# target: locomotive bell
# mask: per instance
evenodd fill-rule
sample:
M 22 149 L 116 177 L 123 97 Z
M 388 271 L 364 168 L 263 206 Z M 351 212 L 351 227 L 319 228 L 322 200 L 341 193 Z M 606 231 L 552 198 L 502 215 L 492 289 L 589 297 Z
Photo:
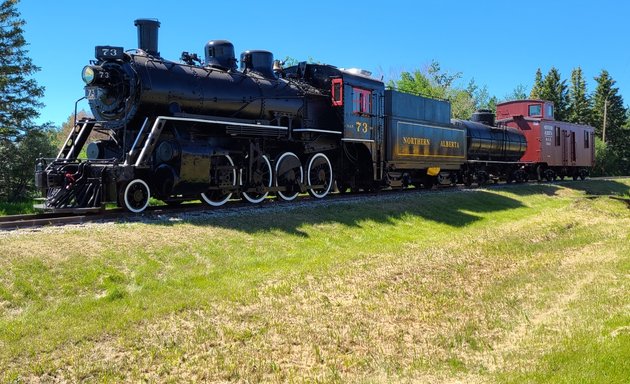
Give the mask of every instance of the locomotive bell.
M 284 69 L 283 64 L 285 63 L 278 60 L 274 60 L 273 63 L 273 72 L 278 75 L 280 75 L 283 73 Z

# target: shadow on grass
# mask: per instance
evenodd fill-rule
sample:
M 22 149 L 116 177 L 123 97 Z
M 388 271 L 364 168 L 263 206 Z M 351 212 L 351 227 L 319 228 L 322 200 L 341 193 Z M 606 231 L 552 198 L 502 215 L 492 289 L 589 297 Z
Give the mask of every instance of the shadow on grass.
M 562 188 L 569 189 L 585 193 L 587 195 L 603 196 L 604 195 L 618 195 L 622 196 L 630 194 L 630 185 L 614 180 L 608 180 L 588 179 L 584 181 L 579 180 L 575 181 L 561 181 L 553 183 L 538 183 L 532 182 L 528 184 L 515 184 L 503 186 L 504 190 L 518 196 L 528 196 L 538 194 L 545 194 L 549 196 L 554 196 Z
M 630 194 L 630 185 L 614 180 L 602 180 L 590 179 L 592 180 L 580 181 L 571 181 L 562 184 L 564 187 L 583 192 L 588 195 L 615 195 L 626 196 Z
M 539 183 L 533 182 L 525 184 L 513 184 L 505 185 L 499 188 L 505 191 L 518 196 L 528 196 L 535 195 L 544 194 L 548 196 L 555 196 L 560 188 L 560 184 Z
M 368 197 L 351 201 L 314 202 L 303 205 L 295 204 L 278 205 L 272 204 L 263 204 L 247 214 L 208 216 L 202 219 L 192 218 L 188 223 L 200 226 L 214 226 L 252 233 L 264 232 L 277 230 L 305 237 L 309 235 L 300 229 L 305 225 L 314 226 L 325 223 L 338 223 L 346 226 L 360 228 L 368 222 L 393 225 L 399 222 L 417 217 L 454 227 L 463 227 L 483 219 L 483 215 L 487 213 L 516 209 L 524 206 L 521 202 L 515 199 L 486 191 L 479 190 L 471 192 L 439 193 L 419 193 L 413 192 L 403 196 L 388 196 L 384 194 L 384 199 Z M 159 222 L 155 225 L 175 225 L 171 222 Z

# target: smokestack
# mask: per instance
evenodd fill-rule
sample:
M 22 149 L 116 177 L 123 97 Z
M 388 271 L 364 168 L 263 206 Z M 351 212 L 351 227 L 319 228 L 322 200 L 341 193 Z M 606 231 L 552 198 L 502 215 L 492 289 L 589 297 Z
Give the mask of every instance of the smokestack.
M 160 26 L 160 22 L 156 19 L 138 19 L 134 21 L 134 25 L 137 27 L 138 33 L 138 48 L 143 50 L 148 54 L 154 56 L 159 56 L 158 47 L 158 30 Z

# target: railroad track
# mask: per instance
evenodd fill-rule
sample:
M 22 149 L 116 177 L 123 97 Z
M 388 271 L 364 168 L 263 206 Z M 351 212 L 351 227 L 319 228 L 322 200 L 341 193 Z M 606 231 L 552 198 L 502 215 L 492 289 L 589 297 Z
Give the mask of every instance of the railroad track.
M 296 206 L 302 203 L 345 200 L 356 198 L 368 198 L 384 193 L 382 192 L 362 192 L 360 193 L 333 194 L 328 196 L 323 200 L 312 198 L 306 195 L 295 201 L 284 201 L 271 198 L 260 204 L 253 204 L 243 201 L 231 201 L 220 207 L 210 207 L 202 203 L 191 203 L 174 206 L 150 206 L 143 212 L 139 214 L 128 212 L 122 208 L 102 210 L 94 210 L 63 213 L 44 213 L 0 216 L 0 231 L 10 231 L 19 229 L 49 226 L 59 226 L 75 224 L 82 224 L 92 222 L 134 222 L 154 219 L 166 215 L 173 215 L 191 213 L 197 213 L 202 214 L 230 210 L 235 211 L 243 209 L 253 209 L 274 206 Z M 388 191 L 384 194 L 409 193 L 426 193 L 432 190 L 412 189 Z
M 454 187 L 448 186 L 439 187 L 436 189 L 419 189 L 413 188 L 389 191 L 334 194 L 327 196 L 324 200 L 314 199 L 307 195 L 297 201 L 289 202 L 272 199 L 256 205 L 240 201 L 232 201 L 220 207 L 210 207 L 201 203 L 190 203 L 177 206 L 150 206 L 141 214 L 130 213 L 121 208 L 102 210 L 94 210 L 76 213 L 46 213 L 0 216 L 0 230 L 8 231 L 26 228 L 33 228 L 47 226 L 59 226 L 75 224 L 82 224 L 92 222 L 133 222 L 153 219 L 166 215 L 175 215 L 185 213 L 205 213 L 220 212 L 226 210 L 234 210 L 262 208 L 272 206 L 294 206 L 304 203 L 308 204 L 317 202 L 353 200 L 373 197 L 379 195 L 383 196 L 413 193 L 418 194 L 478 189 L 480 187 L 466 187 L 459 185 Z M 486 184 L 482 188 L 510 187 L 514 184 Z M 620 178 L 593 178 L 590 180 L 612 180 Z M 569 183 L 573 181 L 557 181 L 549 184 L 561 184 Z M 627 202 L 630 207 L 630 202 L 626 199 L 618 198 Z
M 168 213 L 192 211 L 197 211 L 207 209 L 201 204 L 187 204 L 179 207 L 157 206 L 148 207 L 144 213 L 139 215 L 128 212 L 121 208 L 110 209 L 106 210 L 93 210 L 84 212 L 52 213 L 43 213 L 16 215 L 0 216 L 0 230 L 7 231 L 26 228 L 32 228 L 46 226 L 58 226 L 74 224 L 82 224 L 92 222 L 123 221 L 136 221 L 148 216 Z
M 0 230 L 11 230 L 23 228 L 51 225 L 80 224 L 86 222 L 88 215 L 71 215 L 55 213 L 41 213 L 39 214 L 29 214 L 4 216 L 0 217 Z

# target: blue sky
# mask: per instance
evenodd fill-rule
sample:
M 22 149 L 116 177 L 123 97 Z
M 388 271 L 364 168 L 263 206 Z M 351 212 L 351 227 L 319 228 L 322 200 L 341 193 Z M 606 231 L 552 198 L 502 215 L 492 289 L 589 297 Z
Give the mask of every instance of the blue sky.
M 627 28 L 630 17 L 630 2 L 609 0 L 589 1 L 549 1 L 543 2 L 505 1 L 355 1 L 349 2 L 324 0 L 308 1 L 178 1 L 110 0 L 103 2 L 64 0 L 51 1 L 21 0 L 17 8 L 26 21 L 25 36 L 29 44 L 29 55 L 41 69 L 35 79 L 47 89 L 39 122 L 51 121 L 59 126 L 74 111 L 74 101 L 83 96 L 82 68 L 94 57 L 94 45 L 117 45 L 129 49 L 137 47 L 137 33 L 132 21 L 138 18 L 157 18 L 161 23 L 159 34 L 159 50 L 165 59 L 178 60 L 182 51 L 195 52 L 202 56 L 204 43 L 212 39 L 226 39 L 232 41 L 238 56 L 243 50 L 264 49 L 272 51 L 276 58 L 292 57 L 299 60 L 313 59 L 340 67 L 359 67 L 372 71 L 375 77 L 395 78 L 400 72 L 423 68 L 436 59 L 446 71 L 463 73 L 460 85 L 465 86 L 472 77 L 478 85 L 486 85 L 491 95 L 502 98 L 521 83 L 531 90 L 536 69 L 540 67 L 544 74 L 554 65 L 567 80 L 573 68 L 581 66 L 588 81 L 589 91 L 594 89 L 594 77 L 606 68 L 616 81 L 626 104 L 630 104 L 630 53 Z

